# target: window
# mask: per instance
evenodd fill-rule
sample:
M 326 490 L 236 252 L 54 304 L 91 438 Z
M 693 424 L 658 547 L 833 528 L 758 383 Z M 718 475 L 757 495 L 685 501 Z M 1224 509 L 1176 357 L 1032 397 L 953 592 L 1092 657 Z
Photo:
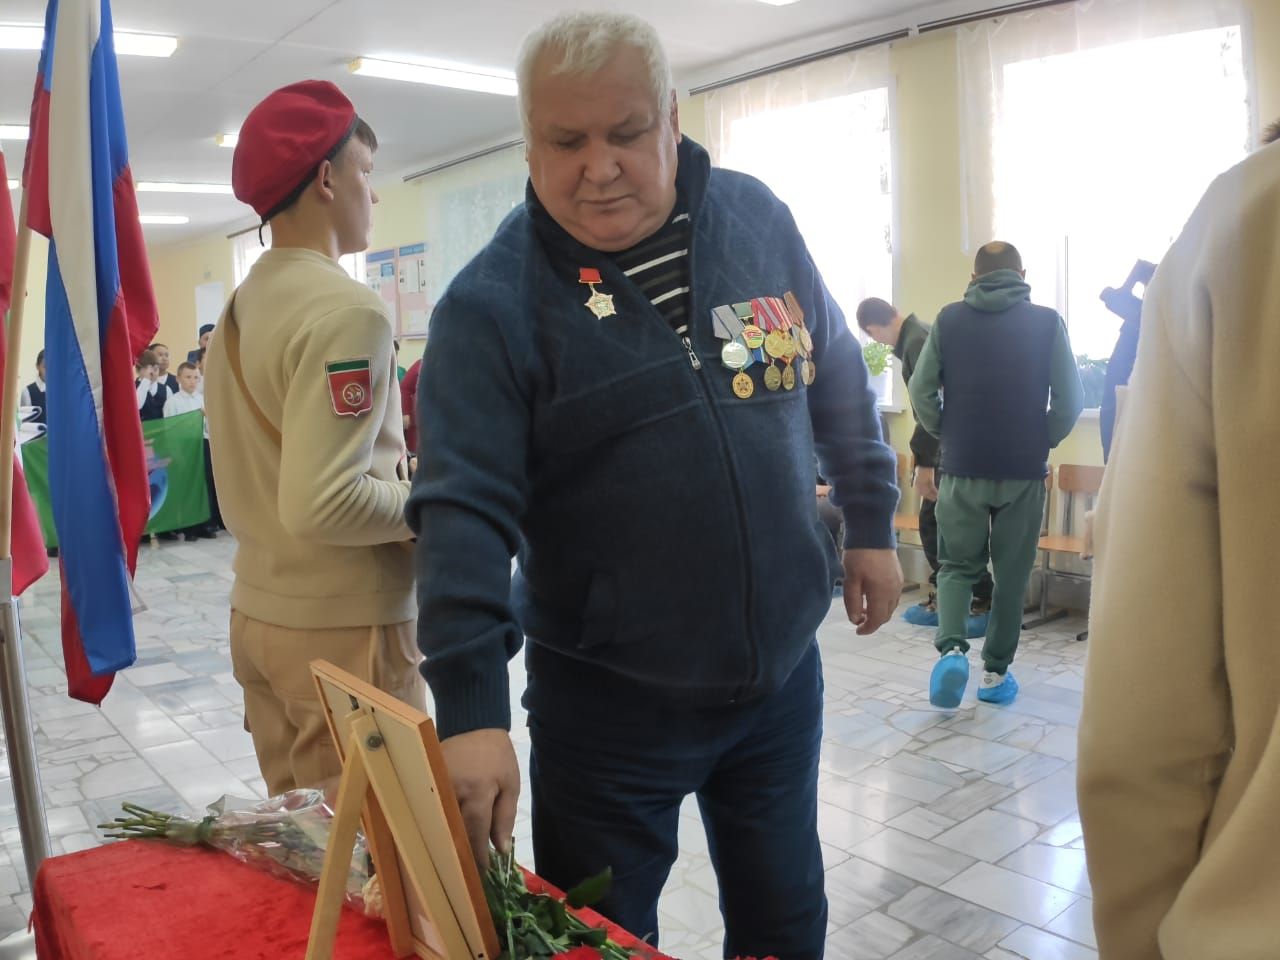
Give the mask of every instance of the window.
M 858 302 L 869 296 L 893 298 L 893 178 L 890 92 L 887 79 L 887 49 L 844 55 L 711 93 L 707 106 L 711 156 L 717 165 L 746 172 L 764 181 L 790 208 L 823 279 L 855 335 L 865 343 L 853 317 Z M 892 370 L 872 380 L 881 404 L 893 405 L 896 377 Z
M 1010 64 L 1004 68 L 1004 100 L 995 135 L 996 235 L 1019 245 L 1028 261 L 1029 278 L 1045 303 L 1053 303 L 1067 319 L 1075 353 L 1098 359 L 1109 357 L 1121 322 L 1098 299 L 1104 287 L 1120 285 L 1137 258 L 1159 262 L 1214 176 L 1243 159 L 1250 133 L 1240 29 L 1230 27 L 1127 43 Z
M 1238 5 L 1230 0 L 1098 0 L 1020 14 L 962 29 L 959 34 L 969 248 L 998 237 L 1021 249 L 1035 301 L 1056 307 L 1065 316 L 1075 353 L 1097 361 L 1109 358 L 1121 323 L 1098 299 L 1105 287 L 1120 285 L 1139 258 L 1159 263 L 1212 179 L 1242 159 L 1248 150 L 1252 121 Z
M 233 252 L 233 270 L 234 282 L 237 287 L 244 281 L 253 265 L 262 254 L 266 251 L 267 247 L 260 244 L 258 230 L 255 228 L 236 235 L 232 238 Z M 270 236 L 269 228 L 264 228 L 262 235 L 264 240 L 269 244 Z
M 253 265 L 269 247 L 271 242 L 271 227 L 265 226 L 262 232 L 262 239 L 265 245 L 259 241 L 258 230 L 255 228 L 232 237 L 233 251 L 233 273 L 236 286 L 240 285 L 248 275 Z M 339 263 L 348 275 L 362 283 L 366 282 L 365 253 L 346 254 L 339 259 Z

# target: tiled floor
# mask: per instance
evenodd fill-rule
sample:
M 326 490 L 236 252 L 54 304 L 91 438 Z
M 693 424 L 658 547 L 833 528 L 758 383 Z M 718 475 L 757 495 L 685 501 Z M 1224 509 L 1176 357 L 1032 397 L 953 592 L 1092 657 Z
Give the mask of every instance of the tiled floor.
M 1023 692 L 1009 708 L 980 707 L 971 694 L 955 713 L 937 712 L 926 703 L 927 672 L 934 658 L 928 631 L 896 621 L 872 637 L 857 637 L 838 605 L 820 631 L 826 681 L 826 731 L 820 787 L 820 820 L 831 910 L 828 956 L 832 960 L 1081 960 L 1094 957 L 1089 891 L 1074 792 L 1076 734 L 1085 647 L 1072 639 L 1082 624 L 1068 619 L 1025 638 L 1015 667 Z M 143 551 L 137 587 L 150 608 L 137 618 L 139 665 L 121 675 L 101 710 L 66 699 L 59 647 L 56 575 L 48 577 L 23 599 L 26 663 L 47 815 L 56 854 L 101 843 L 94 825 L 111 817 L 125 797 L 160 808 L 197 810 L 222 795 L 260 796 L 262 788 L 227 655 L 227 604 L 233 543 L 226 535 L 214 542 L 167 544 Z M 681 857 L 662 899 L 663 947 L 684 960 L 718 959 L 720 929 L 715 883 L 695 806 L 688 804 L 680 826 Z M 20 928 L 30 908 L 6 764 L 0 794 L 0 934 Z M 528 858 L 528 820 L 524 812 L 517 827 L 521 854 Z M 521 724 L 515 725 L 517 746 L 527 752 Z

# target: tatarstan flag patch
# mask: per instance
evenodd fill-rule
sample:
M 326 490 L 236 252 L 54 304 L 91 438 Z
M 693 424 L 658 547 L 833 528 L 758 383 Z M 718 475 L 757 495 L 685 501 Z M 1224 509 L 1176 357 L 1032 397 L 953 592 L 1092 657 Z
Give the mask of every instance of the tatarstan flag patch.
M 326 363 L 326 373 L 334 412 L 338 415 L 357 417 L 371 410 L 373 401 L 371 371 L 369 358 L 358 358 Z

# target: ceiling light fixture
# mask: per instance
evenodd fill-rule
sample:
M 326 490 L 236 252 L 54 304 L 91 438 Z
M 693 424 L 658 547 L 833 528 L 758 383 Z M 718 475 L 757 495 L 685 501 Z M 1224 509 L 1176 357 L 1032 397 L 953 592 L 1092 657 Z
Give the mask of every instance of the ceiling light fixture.
M 226 148 L 234 148 L 238 142 L 238 133 L 221 133 L 214 137 L 215 142 L 218 146 Z
M 514 75 L 490 73 L 468 69 L 391 61 L 369 58 L 359 58 L 349 64 L 349 71 L 356 75 L 411 82 L 513 97 L 517 95 L 517 83 Z
M 19 140 L 26 141 L 29 137 L 29 127 L 26 125 L 10 125 L 0 124 L 0 140 Z
M 180 225 L 189 223 L 189 217 L 180 215 L 148 215 L 144 214 L 139 216 L 139 223 L 146 225 Z
M 113 33 L 115 52 L 119 55 L 125 55 L 166 58 L 172 56 L 178 45 L 178 38 L 171 36 L 148 34 L 117 30 Z M 0 24 L 0 49 L 13 50 L 42 50 L 45 29 L 42 24 Z
M 776 7 L 786 6 L 798 2 L 798 0 L 759 0 L 759 2 Z
M 137 192 L 146 192 L 196 194 L 216 194 L 233 195 L 233 189 L 230 184 L 189 182 L 160 182 L 145 181 L 137 183 Z

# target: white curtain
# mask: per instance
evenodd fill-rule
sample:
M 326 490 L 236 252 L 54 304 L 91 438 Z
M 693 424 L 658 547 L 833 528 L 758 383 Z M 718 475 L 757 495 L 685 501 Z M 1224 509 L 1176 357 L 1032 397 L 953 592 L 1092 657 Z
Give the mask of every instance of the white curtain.
M 434 306 L 456 274 L 492 239 L 497 227 L 510 212 L 524 201 L 527 172 L 523 143 L 428 175 L 422 184 L 427 247 L 425 288 L 429 309 Z
M 257 228 L 235 235 L 232 239 L 233 267 L 234 282 L 237 287 L 244 281 L 253 265 L 270 244 L 270 227 L 264 227 L 262 233 L 264 245 L 259 240 L 259 234 Z
M 1137 258 L 1159 261 L 1212 178 L 1244 157 L 1257 127 L 1249 99 L 1244 12 L 1240 0 L 1083 0 L 961 27 L 957 35 L 965 218 L 963 245 L 969 252 L 997 236 L 1021 248 L 1038 301 L 1056 306 L 1067 318 L 1076 352 L 1102 358 L 1109 354 L 1118 323 L 1096 299 L 1103 287 L 1121 282 Z
M 714 165 L 746 172 L 764 181 L 790 208 L 817 265 L 852 329 L 858 334 L 852 315 L 864 297 L 893 298 L 894 176 L 892 134 L 892 92 L 888 46 L 839 55 L 716 90 L 706 96 L 707 145 Z M 895 404 L 893 371 L 877 378 L 876 387 L 882 404 Z

